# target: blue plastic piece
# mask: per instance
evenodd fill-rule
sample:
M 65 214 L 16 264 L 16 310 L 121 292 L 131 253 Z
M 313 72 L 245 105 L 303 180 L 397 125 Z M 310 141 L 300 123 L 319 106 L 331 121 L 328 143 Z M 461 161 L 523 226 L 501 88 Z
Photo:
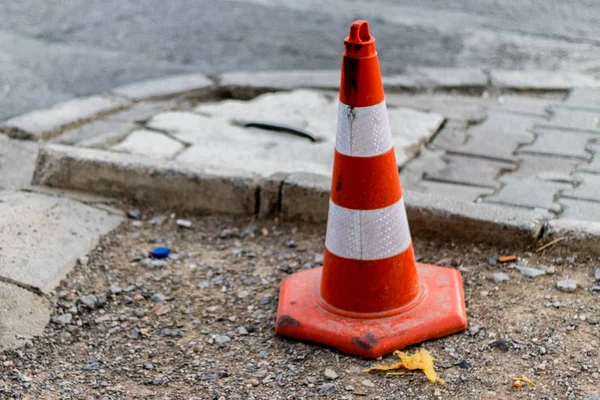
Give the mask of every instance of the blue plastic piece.
M 168 257 L 170 252 L 169 248 L 163 247 L 158 247 L 154 249 L 151 254 L 153 258 L 158 259 L 163 259 Z

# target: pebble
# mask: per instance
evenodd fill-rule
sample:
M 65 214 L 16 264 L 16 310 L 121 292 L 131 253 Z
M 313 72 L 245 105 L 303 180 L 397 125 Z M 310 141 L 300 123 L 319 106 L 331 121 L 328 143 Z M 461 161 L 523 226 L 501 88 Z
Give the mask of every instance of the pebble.
M 142 265 L 150 269 L 167 269 L 169 268 L 169 264 L 164 260 L 160 259 L 156 259 L 146 258 L 141 261 Z
M 94 309 L 96 306 L 97 300 L 98 300 L 96 296 L 92 295 L 87 295 L 79 298 L 79 303 L 89 309 Z
M 595 280 L 598 282 L 600 282 L 600 269 L 596 269 L 595 272 Z
M 363 386 L 369 387 L 371 388 L 375 387 L 375 384 L 370 380 L 368 379 L 366 379 L 361 382 Z
M 488 260 L 488 264 L 491 265 L 496 265 L 497 263 L 497 258 L 495 257 L 489 257 Z
M 497 283 L 509 280 L 509 276 L 505 273 L 501 272 L 491 274 L 490 279 L 493 281 Z
M 218 347 L 222 348 L 226 347 L 227 343 L 231 340 L 228 336 L 224 335 L 216 335 L 214 338 L 214 340 Z
M 468 332 L 469 336 L 475 336 L 479 333 L 482 328 L 479 326 L 473 326 L 469 328 Z
M 64 313 L 66 314 L 59 315 L 52 318 L 53 322 L 59 325 L 67 325 L 71 323 L 73 319 L 73 315 L 70 313 Z
M 589 317 L 588 316 L 587 321 L 590 325 L 597 325 L 598 323 L 599 322 L 597 318 L 593 317 Z
M 240 238 L 245 238 L 245 237 L 253 234 L 257 231 L 257 227 L 254 225 L 250 225 L 242 229 L 242 230 L 239 235 Z
M 294 239 L 290 239 L 286 241 L 286 246 L 290 248 L 296 248 L 297 246 L 297 245 Z
M 545 275 L 546 271 L 541 269 L 529 267 L 524 267 L 519 266 L 517 268 L 521 274 L 527 277 L 534 278 L 538 276 Z
M 153 364 L 152 363 L 148 363 L 144 365 L 144 368 L 148 370 L 150 370 L 154 368 Z
M 563 279 L 565 280 L 558 281 L 556 284 L 557 289 L 561 291 L 569 293 L 574 292 L 577 288 L 577 283 L 575 280 L 571 279 Z
M 89 262 L 89 257 L 87 256 L 81 256 L 78 260 L 79 264 L 83 266 L 87 266 Z
M 122 291 L 123 290 L 119 287 L 115 286 L 111 286 L 111 288 L 109 290 L 110 293 L 114 295 L 120 294 Z
M 139 328 L 137 327 L 135 327 L 131 329 L 129 336 L 132 339 L 139 339 L 141 332 Z
M 269 357 L 268 356 L 268 352 L 266 350 L 262 350 L 259 352 L 259 356 L 263 358 Z
M 160 305 L 156 304 L 152 309 L 155 315 L 160 316 L 164 315 L 170 312 L 171 311 L 171 307 L 167 305 Z
M 328 379 L 330 380 L 334 380 L 338 378 L 338 374 L 333 370 L 329 368 L 326 368 L 324 372 L 324 376 Z
M 155 303 L 163 303 L 165 300 L 165 296 L 161 293 L 156 293 L 151 297 L 151 301 Z
M 327 395 L 335 392 L 336 391 L 336 387 L 334 384 L 330 383 L 325 383 L 319 387 L 319 394 L 323 395 Z
M 127 216 L 132 219 L 139 220 L 141 217 L 141 213 L 139 210 L 135 209 L 131 210 L 128 210 L 127 212 Z
M 219 238 L 224 239 L 228 238 L 232 236 L 233 236 L 233 234 L 232 230 L 228 229 L 224 229 L 219 235 Z
M 177 225 L 184 228 L 191 228 L 193 225 L 191 221 L 183 219 L 177 219 L 176 222 Z
M 237 332 L 241 335 L 248 335 L 249 332 L 248 331 L 245 327 L 239 327 L 237 330 Z
M 350 385 L 346 385 L 348 386 L 345 386 L 345 390 L 348 391 L 353 391 L 355 390 L 354 386 Z

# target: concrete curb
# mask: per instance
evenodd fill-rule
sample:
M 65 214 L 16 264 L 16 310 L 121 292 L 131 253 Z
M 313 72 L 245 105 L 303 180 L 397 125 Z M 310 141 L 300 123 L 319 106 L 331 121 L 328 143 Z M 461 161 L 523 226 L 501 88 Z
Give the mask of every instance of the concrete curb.
M 160 162 L 130 155 L 58 145 L 49 145 L 41 148 L 37 159 L 34 183 L 65 189 L 81 190 L 129 198 L 160 207 L 166 207 L 174 211 L 183 211 L 256 215 L 262 218 L 279 216 L 286 220 L 300 220 L 316 223 L 323 223 L 327 220 L 330 180 L 327 176 L 306 173 L 288 174 L 278 174 L 262 179 L 242 171 L 212 169 L 172 162 Z M 481 242 L 519 246 L 531 244 L 540 238 L 545 221 L 544 214 L 531 211 L 445 199 L 410 191 L 403 191 L 410 225 L 413 233 L 421 237 L 431 237 L 439 240 Z

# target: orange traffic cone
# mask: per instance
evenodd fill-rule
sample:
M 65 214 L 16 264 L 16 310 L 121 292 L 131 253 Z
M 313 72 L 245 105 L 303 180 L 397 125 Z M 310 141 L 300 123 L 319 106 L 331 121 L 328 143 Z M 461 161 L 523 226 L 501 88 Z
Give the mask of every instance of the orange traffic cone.
M 345 38 L 345 51 L 343 57 L 336 145 L 323 267 L 297 273 L 281 282 L 276 333 L 294 338 L 326 344 L 345 352 L 369 358 L 375 358 L 418 342 L 447 335 L 467 328 L 461 275 L 457 270 L 416 263 L 411 240 L 389 125 L 374 38 L 370 35 L 367 21 L 357 21 L 352 24 L 349 36 Z

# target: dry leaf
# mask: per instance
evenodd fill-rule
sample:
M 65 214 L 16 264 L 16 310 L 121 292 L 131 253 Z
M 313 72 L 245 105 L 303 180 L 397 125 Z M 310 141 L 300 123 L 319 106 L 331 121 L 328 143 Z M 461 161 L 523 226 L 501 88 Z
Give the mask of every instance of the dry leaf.
M 436 374 L 433 363 L 434 359 L 427 350 L 421 349 L 414 354 L 410 355 L 396 350 L 393 354 L 399 357 L 401 361 L 390 366 L 380 365 L 364 370 L 367 372 L 376 371 L 386 371 L 395 370 L 403 368 L 410 370 L 422 370 L 428 378 L 430 382 L 444 384 L 446 383 L 440 378 Z
M 526 385 L 524 384 L 528 385 L 535 386 L 534 382 L 533 382 L 525 376 L 523 374 L 523 376 L 516 378 L 512 378 L 514 387 L 520 387 Z

